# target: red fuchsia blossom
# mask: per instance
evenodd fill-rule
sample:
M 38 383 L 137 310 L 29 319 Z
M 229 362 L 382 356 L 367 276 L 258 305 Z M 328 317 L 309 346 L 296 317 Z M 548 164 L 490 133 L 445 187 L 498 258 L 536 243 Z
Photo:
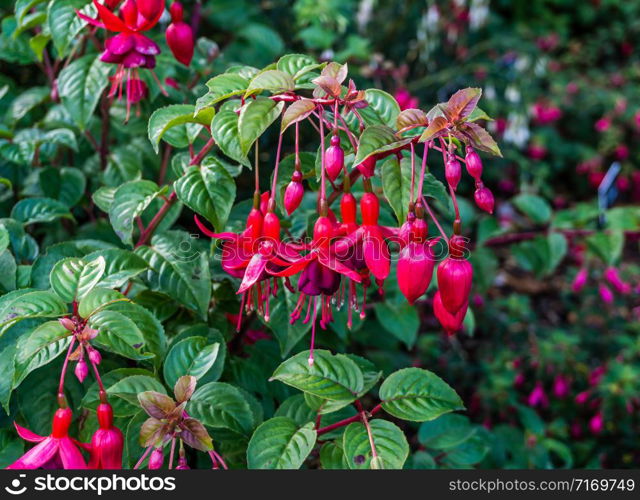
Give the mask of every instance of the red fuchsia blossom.
M 593 369 L 589 374 L 588 381 L 589 385 L 593 387 L 599 385 L 606 372 L 606 367 L 601 365 Z
M 629 149 L 625 144 L 621 144 L 615 147 L 614 154 L 615 158 L 622 161 L 627 159 L 629 156 Z
M 361 163 L 356 166 L 356 167 L 365 178 L 368 178 L 373 176 L 375 172 L 376 159 L 374 155 L 368 157 Z
M 627 294 L 631 292 L 631 285 L 623 281 L 621 277 L 617 268 L 613 267 L 609 267 L 604 271 L 604 276 L 605 280 L 609 282 L 615 289 L 617 291 L 622 294 Z
M 523 386 L 526 381 L 526 377 L 523 372 L 518 372 L 515 377 L 514 380 L 514 386 L 515 388 L 519 388 Z
M 332 182 L 336 180 L 344 168 L 344 151 L 340 145 L 340 137 L 336 134 L 331 137 L 331 145 L 327 149 L 325 155 L 325 171 L 328 177 Z
M 156 63 L 155 57 L 160 53 L 160 48 L 154 41 L 142 34 L 156 25 L 164 10 L 164 0 L 126 0 L 120 7 L 120 16 L 116 15 L 111 9 L 116 8 L 101 4 L 97 0 L 93 0 L 98 13 L 98 18 L 92 18 L 78 11 L 78 16 L 92 25 L 118 33 L 105 41 L 105 50 L 100 57 L 103 62 L 112 63 L 118 65 L 115 76 L 111 78 L 112 84 L 109 94 L 110 98 L 117 94 L 120 98 L 123 93 L 123 83 L 126 79 L 125 89 L 127 106 L 127 120 L 130 112 L 130 105 L 139 101 L 146 95 L 146 86 L 138 76 L 138 69 L 143 68 L 152 70 Z
M 83 383 L 87 375 L 88 375 L 89 369 L 86 362 L 83 357 L 79 359 L 74 370 L 74 374 L 75 374 L 80 383 Z
M 604 427 L 604 420 L 602 412 L 597 412 L 589 421 L 589 428 L 592 434 L 597 435 L 603 431 Z
M 460 163 L 453 154 L 450 154 L 447 159 L 445 163 L 445 177 L 450 187 L 455 191 L 459 182 L 461 178 L 461 167 Z
M 296 170 L 292 175 L 291 181 L 290 181 L 285 190 L 283 202 L 287 214 L 290 215 L 298 208 L 304 195 L 304 188 L 302 184 L 303 175 L 300 171 Z
M 563 399 L 569 395 L 571 382 L 565 375 L 559 374 L 554 378 L 553 388 L 553 392 L 554 396 L 560 399 Z
M 468 307 L 468 303 L 465 303 L 455 314 L 451 314 L 445 307 L 442 300 L 442 296 L 440 291 L 437 291 L 434 297 L 433 306 L 433 311 L 435 316 L 447 334 L 451 336 L 458 332 L 462 327 L 465 315 Z
M 416 108 L 419 106 L 419 101 L 417 97 L 411 95 L 411 93 L 405 88 L 400 87 L 395 91 L 394 96 L 399 105 L 401 110 Z
M 95 431 L 92 438 L 90 455 L 89 468 L 94 469 L 122 469 L 122 457 L 124 442 L 122 431 L 113 425 L 113 410 L 110 404 L 106 403 L 100 403 L 97 409 L 97 417 L 99 425 L 99 429 Z
M 601 299 L 604 303 L 608 305 L 612 304 L 614 300 L 614 296 L 610 288 L 603 284 L 600 284 L 598 289 Z
M 589 400 L 590 396 L 591 395 L 589 390 L 586 390 L 581 392 L 576 395 L 575 400 L 576 404 L 580 405 L 584 405 Z
M 38 469 L 42 468 L 49 469 L 86 469 L 87 465 L 78 447 L 83 445 L 68 436 L 68 432 L 72 419 L 71 408 L 59 408 L 54 415 L 51 434 L 46 437 L 40 436 L 14 423 L 19 436 L 24 440 L 38 444 L 11 465 L 6 469 Z
M 155 448 L 152 452 L 148 462 L 148 470 L 156 470 L 161 468 L 163 464 L 164 458 L 163 452 L 162 448 Z
M 166 31 L 166 37 L 167 43 L 174 56 L 178 61 L 186 66 L 189 66 L 194 54 L 194 38 L 191 26 L 183 21 L 183 5 L 179 2 L 174 2 L 170 7 L 170 12 L 172 20 Z
M 606 131 L 610 128 L 611 124 L 611 119 L 607 117 L 603 117 L 596 121 L 596 122 L 594 126 L 595 130 L 602 133 Z
M 585 268 L 583 268 L 578 271 L 572 283 L 571 288 L 574 293 L 579 293 L 583 289 L 586 284 L 588 277 L 588 270 Z
M 545 158 L 547 154 L 547 149 L 542 145 L 533 143 L 528 146 L 527 153 L 530 158 L 536 160 L 541 160 Z
M 541 383 L 537 382 L 534 388 L 530 394 L 527 401 L 529 406 L 534 407 L 538 407 L 545 408 L 549 406 L 549 401 Z
M 533 105 L 532 110 L 533 117 L 536 122 L 541 125 L 545 125 L 553 122 L 558 120 L 562 115 L 561 109 L 556 106 L 550 105 L 544 102 L 538 102 Z
M 414 214 L 410 212 L 406 224 L 406 236 L 402 238 L 403 232 L 401 228 L 401 248 L 398 259 L 397 268 L 397 276 L 399 288 L 409 303 L 414 304 L 417 299 L 425 293 L 428 288 L 432 278 L 434 266 L 434 259 L 430 247 L 438 241 L 427 242 L 428 228 L 424 219 L 416 218 Z
M 472 283 L 473 273 L 473 269 L 471 264 L 468 260 L 464 260 L 462 252 L 464 247 L 460 237 L 452 237 L 449 243 L 449 249 L 450 255 L 438 265 L 437 274 L 438 288 L 441 294 L 442 302 L 445 308 L 450 314 L 454 315 L 460 311 L 468 302 Z

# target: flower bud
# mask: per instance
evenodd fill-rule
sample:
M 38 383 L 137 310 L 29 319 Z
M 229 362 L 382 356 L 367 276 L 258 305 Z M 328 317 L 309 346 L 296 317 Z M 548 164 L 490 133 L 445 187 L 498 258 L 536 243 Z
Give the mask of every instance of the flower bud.
M 468 146 L 466 149 L 465 161 L 466 163 L 466 169 L 470 176 L 472 176 L 476 181 L 480 181 L 482 175 L 483 169 L 482 161 L 480 157 L 477 153 L 472 147 Z
M 455 315 L 468 301 L 471 289 L 473 274 L 473 268 L 469 261 L 449 256 L 438 265 L 437 274 L 438 288 L 440 292 L 443 305 L 449 313 Z
M 184 456 L 180 456 L 178 461 L 178 465 L 176 466 L 176 470 L 190 470 L 190 468 L 185 457 Z
M 94 364 L 95 365 L 99 365 L 101 362 L 102 358 L 100 352 L 94 348 L 90 346 L 87 346 L 88 355 L 90 362 Z
M 365 178 L 368 178 L 373 176 L 375 172 L 376 159 L 374 155 L 367 158 L 362 162 L 356 166 L 356 167 Z
M 58 320 L 61 325 L 69 331 L 73 331 L 75 329 L 75 325 L 73 321 L 68 317 L 63 317 Z
M 610 288 L 603 284 L 602 283 L 599 287 L 599 292 L 601 299 L 604 303 L 608 305 L 614 302 L 614 298 L 613 294 Z
M 373 193 L 364 193 L 360 201 L 360 206 L 362 217 L 363 225 L 377 225 L 379 216 L 380 204 L 378 197 Z
M 477 188 L 474 193 L 474 198 L 477 205 L 480 209 L 492 214 L 494 209 L 494 197 L 491 191 L 480 182 L 479 183 Z
M 548 398 L 540 382 L 538 382 L 533 390 L 530 394 L 527 401 L 529 406 L 534 407 L 539 406 L 543 408 L 548 407 L 549 403 Z
M 397 276 L 399 288 L 409 303 L 413 305 L 416 300 L 425 293 L 430 283 L 433 273 L 434 263 L 428 246 L 422 243 L 410 242 L 400 251 L 397 266 Z
M 562 399 L 566 397 L 569 393 L 570 387 L 570 382 L 568 378 L 561 374 L 560 374 L 555 377 L 553 385 L 553 392 L 556 397 Z
M 604 421 L 602 412 L 598 412 L 590 419 L 589 424 L 589 428 L 592 434 L 597 435 L 601 433 L 604 428 Z
M 466 302 L 455 314 L 451 314 L 443 305 L 441 293 L 439 291 L 434 295 L 433 310 L 435 316 L 448 335 L 451 336 L 461 329 L 468 306 Z
M 628 283 L 624 282 L 620 276 L 618 268 L 613 267 L 608 267 L 604 273 L 604 277 L 619 293 L 623 294 L 627 294 L 631 292 L 631 287 Z
M 74 372 L 76 376 L 81 383 L 83 383 L 88 374 L 89 370 L 87 364 L 84 359 L 85 358 L 80 358 L 77 363 Z
M 110 404 L 106 403 L 101 403 L 98 407 L 96 412 L 99 425 L 99 429 L 92 435 L 89 468 L 94 469 L 122 469 L 122 458 L 124 443 L 124 437 L 122 431 L 113 425 L 113 410 Z
M 588 272 L 586 268 L 583 268 L 579 270 L 574 279 L 571 286 L 573 292 L 576 293 L 580 292 L 584 287 L 587 281 L 588 277 Z
M 325 157 L 325 171 L 330 180 L 334 182 L 344 168 L 344 152 L 340 145 L 340 137 L 334 134 L 331 138 L 331 146 L 326 150 Z
M 194 38 L 191 26 L 183 21 L 183 10 L 182 5 L 178 2 L 174 2 L 170 8 L 172 22 L 168 27 L 166 31 L 166 40 L 168 45 L 176 60 L 188 67 L 194 55 Z
M 459 182 L 461 178 L 461 167 L 460 162 L 456 159 L 454 155 L 450 155 L 445 163 L 445 175 L 447 182 L 451 187 L 455 191 Z
M 275 241 L 279 241 L 280 237 L 280 221 L 277 215 L 273 212 L 269 212 L 265 215 L 263 224 L 262 235 L 267 238 Z
M 150 458 L 149 457 L 148 469 L 153 470 L 160 469 L 162 466 L 164 457 L 162 448 L 155 448 L 152 452 Z
M 302 174 L 298 171 L 294 171 L 292 178 L 285 190 L 283 203 L 287 214 L 290 215 L 298 208 L 302 200 L 304 193 L 304 188 L 301 181 L 302 179 Z

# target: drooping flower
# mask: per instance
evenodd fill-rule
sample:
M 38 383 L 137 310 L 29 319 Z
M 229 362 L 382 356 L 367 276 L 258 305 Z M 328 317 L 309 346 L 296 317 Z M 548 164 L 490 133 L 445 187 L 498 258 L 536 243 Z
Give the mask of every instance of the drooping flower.
M 442 300 L 442 295 L 439 289 L 434 296 L 433 307 L 433 311 L 435 316 L 447 334 L 451 336 L 461 329 L 468 307 L 468 302 L 462 305 L 458 311 L 454 314 L 451 314 L 445 307 Z
M 530 394 L 527 401 L 529 406 L 534 407 L 538 407 L 545 408 L 549 406 L 548 398 L 541 383 L 537 382 L 534 388 Z
M 124 442 L 123 434 L 118 428 L 113 425 L 113 410 L 110 404 L 105 402 L 98 405 L 97 412 L 97 417 L 99 425 L 99 429 L 94 432 L 91 442 L 89 468 L 94 469 L 122 469 L 122 457 Z
M 78 447 L 81 444 L 69 437 L 68 432 L 72 419 L 71 408 L 59 408 L 54 415 L 51 434 L 46 437 L 38 435 L 14 423 L 16 429 L 20 437 L 24 440 L 38 444 L 31 449 L 11 465 L 7 469 L 86 469 L 87 465 Z
M 613 293 L 610 288 L 603 284 L 600 284 L 598 289 L 601 299 L 604 303 L 608 305 L 612 304 L 614 300 L 614 296 Z
M 325 153 L 325 171 L 327 175 L 332 182 L 336 180 L 344 168 L 344 151 L 340 145 L 340 139 L 339 135 L 335 134 L 331 137 L 331 144 Z
M 162 448 L 158 447 L 153 450 L 149 459 L 148 464 L 148 469 L 152 470 L 156 470 L 161 468 L 164 460 L 164 456 Z
M 483 167 L 481 158 L 478 154 L 471 146 L 467 146 L 466 149 L 465 159 L 466 169 L 470 176 L 472 176 L 476 181 L 480 181 L 483 171 Z
M 370 155 L 372 156 L 367 157 L 364 161 L 357 165 L 356 167 L 365 178 L 368 178 L 373 176 L 375 172 L 375 166 L 377 161 L 375 155 Z
M 604 273 L 605 278 L 619 293 L 623 294 L 627 294 L 631 292 L 631 285 L 623 281 L 617 268 L 611 266 L 606 269 Z
M 584 287 L 587 281 L 588 277 L 588 270 L 582 267 L 576 275 L 572 283 L 571 287 L 573 292 L 576 293 L 580 292 Z
M 460 162 L 456 159 L 455 155 L 449 155 L 445 163 L 445 177 L 448 183 L 454 191 L 457 189 L 457 186 L 461 178 L 461 167 Z
M 455 315 L 468 301 L 472 284 L 473 270 L 471 263 L 463 258 L 462 249 L 463 251 L 462 240 L 458 237 L 451 237 L 449 244 L 450 255 L 438 265 L 437 274 L 438 288 L 441 294 L 443 304 L 445 308 L 450 314 Z
M 495 203 L 493 194 L 480 180 L 476 184 L 476 189 L 474 193 L 474 199 L 478 207 L 482 210 L 490 214 L 492 214 L 494 210 L 494 203 Z
M 141 100 L 146 93 L 146 85 L 139 77 L 138 69 L 154 69 L 156 62 L 155 58 L 161 51 L 157 44 L 143 33 L 157 24 L 164 10 L 164 0 L 126 0 L 119 9 L 119 17 L 111 9 L 116 9 L 117 3 L 112 7 L 101 4 L 97 0 L 93 0 L 98 13 L 98 18 L 92 18 L 78 11 L 77 15 L 90 24 L 119 34 L 105 40 L 105 49 L 100 57 L 101 61 L 117 65 L 116 74 L 111 78 L 112 84 L 109 94 L 110 97 L 123 95 L 123 87 L 126 94 L 127 116 L 128 121 L 131 105 Z M 158 82 L 160 88 L 164 92 L 162 85 Z
M 170 8 L 170 12 L 172 20 L 166 31 L 166 37 L 167 43 L 174 56 L 178 61 L 186 66 L 189 66 L 194 54 L 194 38 L 191 26 L 183 21 L 183 5 L 179 2 L 173 2 Z
M 414 214 L 410 213 L 405 224 L 409 226 L 406 238 L 402 243 L 397 265 L 397 276 L 399 288 L 409 303 L 413 305 L 417 299 L 425 293 L 431 281 L 435 262 L 430 247 L 438 241 L 427 242 L 427 225 L 423 218 L 415 218 Z
M 298 208 L 304 195 L 304 188 L 302 184 L 303 175 L 299 170 L 295 170 L 290 181 L 285 190 L 283 202 L 287 214 L 290 215 Z
M 589 421 L 589 428 L 592 434 L 597 435 L 603 431 L 604 427 L 604 418 L 602 412 L 597 412 Z
M 553 392 L 556 397 L 561 399 L 565 398 L 569 394 L 570 388 L 570 381 L 565 375 L 559 374 L 554 378 L 553 388 Z

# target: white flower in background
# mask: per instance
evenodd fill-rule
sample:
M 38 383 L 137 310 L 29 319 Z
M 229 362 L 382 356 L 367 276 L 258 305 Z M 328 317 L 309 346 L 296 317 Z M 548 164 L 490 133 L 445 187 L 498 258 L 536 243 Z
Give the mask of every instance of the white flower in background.
M 484 26 L 487 22 L 489 14 L 489 0 L 471 0 L 471 3 L 469 11 L 470 25 L 470 30 L 476 30 Z
M 429 7 L 427 11 L 426 22 L 426 26 L 427 30 L 433 33 L 438 30 L 438 25 L 440 17 L 439 9 L 435 3 L 432 3 Z
M 513 112 L 507 116 L 507 126 L 503 137 L 505 141 L 512 143 L 518 147 L 521 148 L 527 143 L 530 136 L 529 124 L 527 116 L 523 113 Z
M 547 72 L 547 68 L 548 58 L 546 57 L 542 57 L 537 60 L 535 65 L 534 68 L 534 72 L 536 76 L 544 76 Z
M 359 5 L 357 14 L 356 19 L 359 31 L 364 31 L 364 30 L 371 19 L 375 2 L 375 0 L 362 0 Z
M 516 103 L 520 102 L 521 96 L 521 94 L 517 87 L 511 85 L 506 88 L 505 93 L 505 97 L 508 101 L 512 103 Z
M 484 89 L 483 93 L 485 98 L 489 100 L 495 100 L 497 95 L 495 87 L 492 85 L 487 85 Z
M 514 67 L 515 67 L 516 71 L 520 72 L 520 73 L 525 71 L 529 69 L 531 65 L 531 59 L 528 57 L 530 56 L 522 55 L 516 59 Z

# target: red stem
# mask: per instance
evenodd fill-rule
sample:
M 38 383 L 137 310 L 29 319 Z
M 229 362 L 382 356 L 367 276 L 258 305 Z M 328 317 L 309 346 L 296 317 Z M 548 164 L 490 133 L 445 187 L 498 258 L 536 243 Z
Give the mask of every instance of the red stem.
M 358 414 L 325 427 L 318 429 L 317 435 L 321 435 L 329 432 L 335 429 L 343 427 L 351 423 L 363 420 L 362 419 L 362 413 L 358 413 Z M 373 416 L 382 409 L 382 405 L 378 404 L 368 413 L 369 417 Z
M 206 155 L 212 148 L 215 144 L 214 138 L 210 138 L 207 142 L 202 148 L 198 154 L 191 159 L 190 165 L 199 165 Z
M 146 228 L 141 233 L 138 241 L 135 245 L 135 248 L 137 248 L 148 243 L 155 230 L 162 220 L 166 215 L 173 204 L 177 200 L 177 196 L 175 192 L 172 192 Z
M 58 391 L 59 396 L 64 394 L 64 381 L 69 361 L 69 358 L 71 354 L 76 341 L 75 334 L 72 339 L 67 352 L 65 358 L 61 372 Z

